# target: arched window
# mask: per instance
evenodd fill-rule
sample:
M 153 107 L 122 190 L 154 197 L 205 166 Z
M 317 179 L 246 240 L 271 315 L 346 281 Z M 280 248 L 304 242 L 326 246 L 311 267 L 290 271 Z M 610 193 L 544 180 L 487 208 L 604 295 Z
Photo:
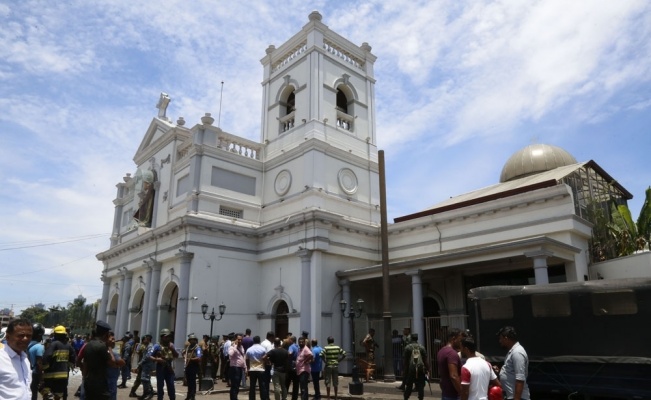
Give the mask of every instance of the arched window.
M 353 127 L 354 117 L 353 118 L 354 106 L 351 102 L 349 108 L 349 100 L 354 98 L 350 88 L 343 84 L 337 86 L 336 100 L 337 127 L 349 131 L 353 131 Z
M 289 324 L 288 325 L 289 319 L 288 317 L 289 313 L 289 307 L 285 301 L 280 301 L 276 307 L 275 318 L 275 323 L 274 328 L 276 335 L 276 337 L 283 338 L 287 335 Z
M 296 106 L 295 92 L 294 87 L 290 86 L 285 89 L 283 99 L 280 103 L 280 113 L 279 117 L 280 127 L 280 133 L 286 132 L 291 129 L 295 126 L 295 118 Z
M 336 106 L 338 110 L 347 114 L 348 114 L 348 100 L 345 94 L 342 90 L 338 88 L 337 90 L 336 99 Z
M 286 115 L 288 115 L 295 111 L 295 93 L 292 91 L 289 95 L 287 100 L 286 109 Z

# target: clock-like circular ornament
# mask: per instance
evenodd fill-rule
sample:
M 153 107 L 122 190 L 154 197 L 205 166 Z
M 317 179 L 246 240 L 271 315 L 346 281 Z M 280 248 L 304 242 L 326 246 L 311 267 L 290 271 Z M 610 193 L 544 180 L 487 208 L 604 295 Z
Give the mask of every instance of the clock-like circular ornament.
M 291 186 L 292 181 L 292 177 L 291 173 L 287 170 L 283 170 L 279 172 L 275 179 L 274 187 L 275 191 L 278 196 L 284 196 L 289 190 Z
M 357 178 L 355 174 L 350 168 L 344 168 L 339 171 L 338 176 L 338 182 L 340 187 L 346 194 L 350 195 L 355 194 L 358 188 L 358 182 Z

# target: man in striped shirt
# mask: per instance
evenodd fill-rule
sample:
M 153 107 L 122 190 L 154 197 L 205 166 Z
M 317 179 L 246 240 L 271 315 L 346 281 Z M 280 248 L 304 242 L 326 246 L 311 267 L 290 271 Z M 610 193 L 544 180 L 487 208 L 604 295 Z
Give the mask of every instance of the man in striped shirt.
M 338 388 L 338 370 L 339 362 L 345 358 L 346 354 L 342 348 L 334 344 L 334 338 L 331 336 L 327 338 L 327 344 L 323 349 L 321 356 L 325 361 L 326 364 L 324 377 L 326 388 L 327 399 L 330 400 L 330 390 L 331 382 L 334 387 L 334 399 L 337 400 Z

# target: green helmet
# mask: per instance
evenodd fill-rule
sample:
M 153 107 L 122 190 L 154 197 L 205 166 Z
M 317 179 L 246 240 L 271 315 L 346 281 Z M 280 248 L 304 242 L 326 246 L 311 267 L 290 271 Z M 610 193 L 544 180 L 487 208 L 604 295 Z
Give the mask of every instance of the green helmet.
M 165 328 L 166 329 L 162 329 L 160 333 L 160 336 L 168 336 L 172 333 L 171 332 L 169 329 Z

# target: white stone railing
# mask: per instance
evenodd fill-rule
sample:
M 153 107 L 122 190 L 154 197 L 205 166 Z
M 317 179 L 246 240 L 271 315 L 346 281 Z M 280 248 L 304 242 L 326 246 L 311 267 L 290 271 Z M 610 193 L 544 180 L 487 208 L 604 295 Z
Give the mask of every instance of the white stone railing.
M 290 51 L 285 55 L 272 67 L 272 73 L 280 69 L 296 58 L 307 50 L 307 42 L 303 42 L 298 46 Z
M 190 150 L 192 146 L 192 142 L 190 140 L 186 145 L 177 149 L 177 156 L 176 158 L 177 162 L 188 156 Z
M 336 123 L 338 128 L 341 128 L 348 131 L 352 131 L 353 127 L 354 117 L 339 110 L 337 110 L 337 121 Z
M 260 160 L 261 154 L 261 144 L 244 138 L 238 137 L 222 131 L 222 132 L 218 134 L 217 143 L 217 148 L 249 158 Z M 177 162 L 181 161 L 188 156 L 193 145 L 192 141 L 177 150 Z
M 280 130 L 281 132 L 285 132 L 293 128 L 295 124 L 295 111 L 292 111 L 291 113 L 278 119 L 280 124 Z
M 364 68 L 363 67 L 363 61 L 349 53 L 337 46 L 333 43 L 329 41 L 324 39 L 323 48 L 328 52 L 350 64 L 360 69 Z
M 261 144 L 256 142 L 227 133 L 222 131 L 222 132 L 218 134 L 218 142 L 217 144 L 218 148 L 229 152 L 238 154 L 244 157 L 260 160 L 261 154 Z

